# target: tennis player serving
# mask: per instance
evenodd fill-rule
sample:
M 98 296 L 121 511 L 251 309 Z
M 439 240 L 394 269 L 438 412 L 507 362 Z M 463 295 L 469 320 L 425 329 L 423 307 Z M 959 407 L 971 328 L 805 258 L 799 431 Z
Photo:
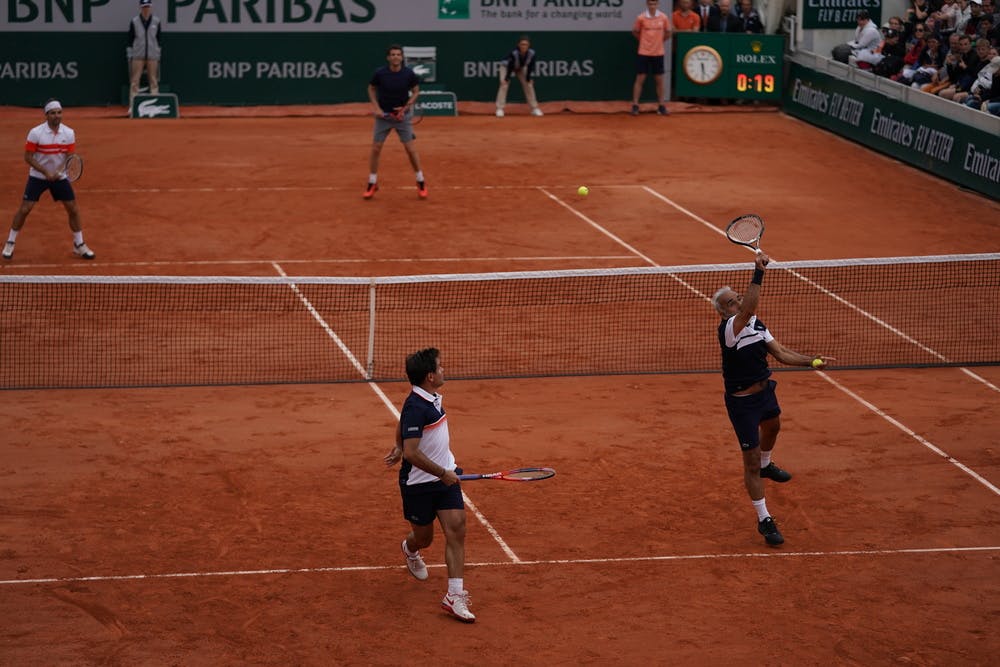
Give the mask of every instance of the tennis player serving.
M 406 360 L 406 373 L 412 388 L 402 407 L 395 446 L 384 458 L 385 465 L 392 466 L 402 460 L 399 480 L 404 517 L 412 527 L 401 546 L 408 570 L 420 581 L 428 579 L 428 572 L 419 550 L 430 546 L 433 540 L 435 517 L 440 523 L 446 539 L 445 552 L 448 574 L 448 592 L 440 602 L 443 609 L 463 622 L 472 623 L 476 618 L 469 608 L 470 598 L 464 587 L 464 543 L 466 531 L 466 519 L 463 496 L 458 476 L 463 472 L 455 466 L 455 458 L 451 451 L 447 419 L 438 390 L 444 383 L 444 373 L 439 351 L 432 347 L 411 354 Z
M 780 427 L 780 410 L 775 391 L 776 381 L 772 380 L 767 358 L 768 352 L 782 363 L 820 369 L 832 358 L 821 355 L 806 355 L 790 350 L 779 343 L 755 314 L 760 302 L 762 281 L 770 257 L 760 250 L 755 258 L 755 269 L 750 283 L 742 295 L 728 286 L 720 288 L 712 298 L 713 305 L 722 318 L 718 328 L 718 338 L 721 349 L 726 408 L 742 452 L 745 486 L 757 514 L 758 531 L 769 545 L 781 545 L 784 539 L 766 506 L 763 479 L 769 479 L 782 483 L 791 480 L 791 475 L 772 462 L 772 453 Z

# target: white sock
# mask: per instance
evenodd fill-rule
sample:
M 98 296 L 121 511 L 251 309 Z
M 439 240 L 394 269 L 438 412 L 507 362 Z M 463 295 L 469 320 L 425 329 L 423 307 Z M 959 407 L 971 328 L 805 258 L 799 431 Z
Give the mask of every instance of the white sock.
M 83 236 L 82 231 L 78 232 L 73 232 L 74 245 L 79 245 L 83 243 Z
M 411 551 L 406 540 L 403 540 L 403 549 L 406 555 L 411 557 L 417 555 L 419 552 L 419 550 L 415 551 Z
M 766 507 L 766 503 L 764 498 L 757 500 L 753 500 L 752 503 L 757 513 L 759 522 L 770 516 Z
M 19 230 L 10 229 L 8 237 L 8 242 L 12 242 L 11 243 L 15 242 L 16 238 L 19 233 Z
M 771 451 L 765 451 L 761 450 L 761 457 L 760 466 L 762 469 L 767 467 L 771 461 Z
M 369 178 L 368 180 L 369 184 L 373 184 L 377 182 L 377 174 L 375 173 L 371 173 L 369 174 Z
M 416 179 L 418 182 L 422 182 L 425 180 L 424 177 L 422 170 L 416 172 Z
M 461 594 L 464 590 L 464 578 L 448 578 L 448 594 Z

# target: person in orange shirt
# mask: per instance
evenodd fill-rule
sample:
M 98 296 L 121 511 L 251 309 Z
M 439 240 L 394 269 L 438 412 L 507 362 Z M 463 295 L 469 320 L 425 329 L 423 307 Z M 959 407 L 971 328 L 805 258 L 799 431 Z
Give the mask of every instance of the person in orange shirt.
M 663 83 L 664 67 L 665 42 L 670 39 L 672 30 L 668 17 L 658 9 L 659 0 L 646 0 L 646 10 L 637 17 L 632 29 L 632 34 L 638 41 L 637 72 L 633 87 L 631 115 L 639 115 L 639 99 L 648 73 L 653 73 L 657 95 L 657 112 L 660 116 L 669 114 L 664 103 L 664 87 Z
M 692 0 L 679 0 L 678 7 L 680 8 L 674 10 L 672 17 L 673 29 L 676 31 L 687 31 L 698 32 L 701 28 L 701 18 L 699 14 L 692 10 Z

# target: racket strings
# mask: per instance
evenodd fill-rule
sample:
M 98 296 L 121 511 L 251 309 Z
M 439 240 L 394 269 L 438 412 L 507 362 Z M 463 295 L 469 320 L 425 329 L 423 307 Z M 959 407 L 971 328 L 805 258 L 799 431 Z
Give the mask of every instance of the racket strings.
M 67 178 L 71 181 L 77 180 L 82 174 L 82 160 L 77 157 L 73 156 L 68 158 L 65 167 L 65 171 Z
M 759 239 L 763 231 L 763 222 L 758 216 L 744 216 L 734 221 L 728 228 L 727 233 L 733 240 L 744 243 L 751 243 Z

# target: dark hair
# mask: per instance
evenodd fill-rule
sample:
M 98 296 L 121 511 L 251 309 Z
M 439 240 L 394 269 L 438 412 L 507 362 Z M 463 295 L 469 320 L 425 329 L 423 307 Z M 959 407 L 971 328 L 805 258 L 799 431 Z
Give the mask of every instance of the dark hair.
M 857 19 L 866 19 L 866 20 L 870 18 L 870 15 L 868 11 L 864 9 L 860 10 L 859 10 L 856 16 Z
M 519 43 L 522 41 L 527 41 L 530 45 L 531 40 L 529 36 L 524 34 L 523 34 L 518 38 L 517 42 Z
M 403 52 L 403 48 L 401 45 L 397 44 L 392 44 L 387 48 L 386 53 L 387 57 L 391 51 L 396 50 Z
M 436 372 L 437 368 L 438 360 L 440 354 L 438 349 L 431 347 L 413 353 L 406 358 L 406 373 L 409 380 L 412 385 L 419 386 L 423 384 L 426 379 L 428 374 Z

